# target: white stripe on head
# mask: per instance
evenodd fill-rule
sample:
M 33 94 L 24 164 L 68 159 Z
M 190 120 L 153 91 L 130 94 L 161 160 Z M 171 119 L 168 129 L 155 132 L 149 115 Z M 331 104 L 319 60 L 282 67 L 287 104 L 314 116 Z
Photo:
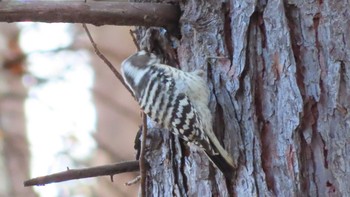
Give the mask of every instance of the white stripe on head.
M 144 51 L 146 50 L 142 50 L 138 52 L 137 51 L 137 56 L 144 55 L 145 55 L 149 52 Z
M 146 67 L 141 69 L 134 66 L 128 61 L 124 61 L 122 64 L 122 72 L 125 80 L 125 75 L 130 76 L 133 80 L 134 85 L 137 86 L 138 86 L 141 81 L 142 77 L 148 72 L 150 68 L 148 67 Z

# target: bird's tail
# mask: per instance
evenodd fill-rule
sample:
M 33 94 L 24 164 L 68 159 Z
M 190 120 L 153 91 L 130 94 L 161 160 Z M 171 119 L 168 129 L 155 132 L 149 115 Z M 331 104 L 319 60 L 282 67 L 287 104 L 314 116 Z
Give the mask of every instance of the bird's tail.
M 218 154 L 214 155 L 209 153 L 205 151 L 204 151 L 210 160 L 214 165 L 215 166 L 221 171 L 226 178 L 230 178 L 231 179 L 233 177 L 236 167 L 227 161 L 226 157 L 225 159 L 221 154 Z
M 226 151 L 218 140 L 213 132 L 209 132 L 208 135 L 209 141 L 211 145 L 212 149 L 213 150 L 205 150 L 205 152 L 208 157 L 215 166 L 222 171 L 226 178 L 232 178 L 237 168 L 236 164 L 233 159 L 231 155 Z

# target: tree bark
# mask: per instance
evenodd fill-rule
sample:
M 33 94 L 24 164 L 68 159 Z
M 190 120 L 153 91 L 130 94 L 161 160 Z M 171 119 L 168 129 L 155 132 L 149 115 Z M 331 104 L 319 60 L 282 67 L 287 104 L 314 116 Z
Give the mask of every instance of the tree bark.
M 180 21 L 181 38 L 176 49 L 178 66 L 183 70 L 190 71 L 202 69 L 208 73 L 208 83 L 212 92 L 210 107 L 215 116 L 214 129 L 226 148 L 238 162 L 237 177 L 233 182 L 226 181 L 221 173 L 211 166 L 204 154 L 182 145 L 179 140 L 165 131 L 152 127 L 148 134 L 147 160 L 150 166 L 147 176 L 148 196 L 155 196 L 345 196 L 350 194 L 349 181 L 350 150 L 348 145 L 350 141 L 349 123 L 350 93 L 349 44 L 350 4 L 346 1 L 314 1 L 310 2 L 273 0 L 267 1 L 244 1 L 188 0 L 180 2 L 182 13 Z M 173 53 L 162 39 L 168 39 L 160 33 L 156 39 L 149 39 L 147 47 L 156 52 L 164 53 L 166 58 L 173 57 L 168 53 Z M 139 31 L 139 37 L 147 37 L 147 31 Z

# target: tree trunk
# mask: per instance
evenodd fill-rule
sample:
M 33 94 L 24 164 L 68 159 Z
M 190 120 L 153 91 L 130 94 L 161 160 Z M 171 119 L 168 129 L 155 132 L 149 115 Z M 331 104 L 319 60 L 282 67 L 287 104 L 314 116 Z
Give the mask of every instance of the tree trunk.
M 147 173 L 147 196 L 345 196 L 350 194 L 349 180 L 350 150 L 350 117 L 348 112 L 350 108 L 350 69 L 349 65 L 350 39 L 349 31 L 350 21 L 350 6 L 348 1 L 305 1 L 291 0 L 250 1 L 186 0 L 181 2 L 182 16 L 180 20 L 181 39 L 177 43 L 177 60 L 173 61 L 174 53 L 161 30 L 138 31 L 139 37 L 147 37 L 146 31 L 156 35 L 156 39 L 148 39 L 146 44 L 151 50 L 164 53 L 169 63 L 187 71 L 202 69 L 207 72 L 211 95 L 210 107 L 215 118 L 213 127 L 218 137 L 239 165 L 236 179 L 228 182 L 219 171 L 211 166 L 205 155 L 184 145 L 166 131 L 157 129 L 149 123 L 146 159 L 150 166 Z
M 23 55 L 18 46 L 18 27 L 14 25 L 0 24 L 0 176 L 0 196 L 29 197 L 36 197 L 37 195 L 32 188 L 23 188 L 23 180 L 29 179 L 30 169 L 30 160 L 29 145 L 26 134 L 26 127 L 25 112 L 24 108 L 27 91 L 22 82 L 21 74 L 23 74 Z

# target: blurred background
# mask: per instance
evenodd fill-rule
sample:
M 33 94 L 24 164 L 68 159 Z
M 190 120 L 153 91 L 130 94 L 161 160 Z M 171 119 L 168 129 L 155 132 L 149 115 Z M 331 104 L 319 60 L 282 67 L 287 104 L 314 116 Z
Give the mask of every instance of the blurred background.
M 23 187 L 23 181 L 36 177 L 63 171 L 68 169 L 88 167 L 135 159 L 134 140 L 141 120 L 137 104 L 105 64 L 95 55 L 87 36 L 81 25 L 65 24 L 25 23 L 0 23 L 0 197 L 86 197 L 137 196 L 138 184 L 130 186 L 124 186 L 125 182 L 134 179 L 139 173 L 128 173 L 114 176 L 114 182 L 110 182 L 110 177 L 102 177 L 76 180 L 37 187 Z M 102 53 L 119 69 L 122 60 L 137 50 L 129 33 L 130 27 L 103 26 L 103 27 L 88 26 L 94 39 Z

